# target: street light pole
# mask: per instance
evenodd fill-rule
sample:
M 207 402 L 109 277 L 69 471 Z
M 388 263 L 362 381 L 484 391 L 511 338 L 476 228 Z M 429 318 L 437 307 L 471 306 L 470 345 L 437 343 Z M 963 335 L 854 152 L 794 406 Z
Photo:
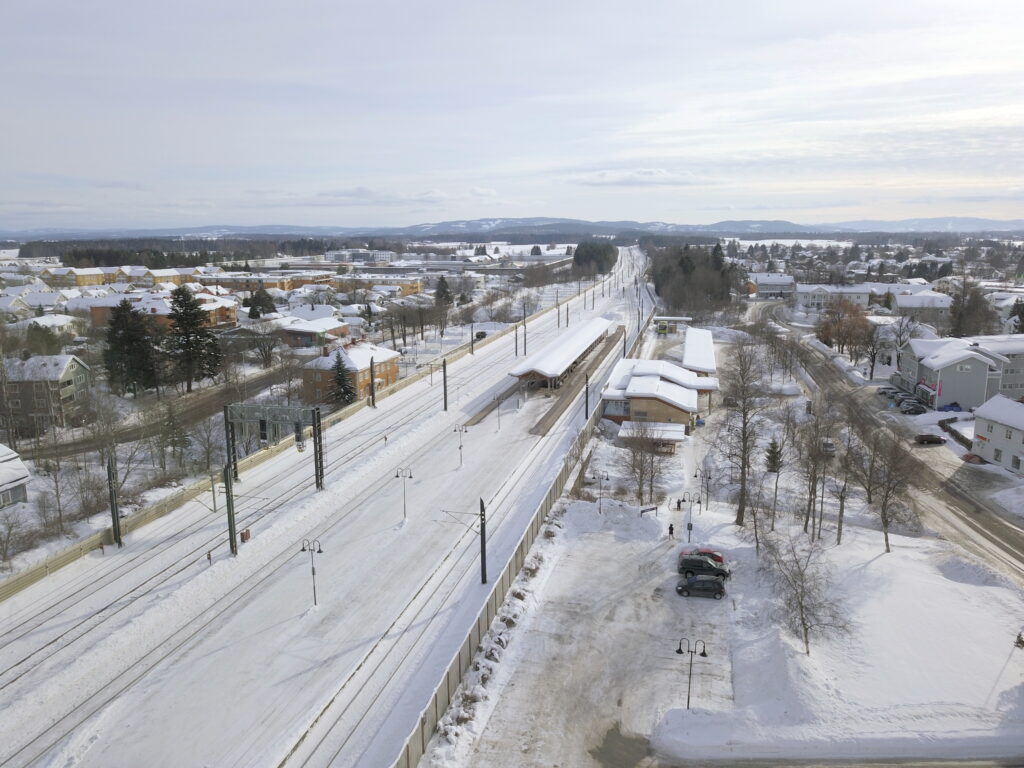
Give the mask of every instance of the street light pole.
M 703 492 L 703 498 L 708 498 L 710 502 L 710 484 L 712 477 L 710 470 L 705 470 L 698 467 L 695 471 L 694 478 L 700 478 L 700 486 Z
M 468 431 L 468 427 L 462 423 L 454 427 L 453 431 L 459 434 L 459 449 L 460 467 L 463 467 L 463 435 Z
M 692 684 L 693 657 L 697 652 L 697 647 L 699 643 L 701 649 L 699 655 L 705 658 L 708 656 L 705 644 L 703 640 L 696 640 L 693 644 L 692 648 L 689 640 L 684 637 L 679 641 L 679 645 L 676 651 L 677 654 L 689 653 L 690 656 L 689 665 L 687 695 L 687 711 L 690 707 L 690 695 Z M 683 645 L 684 640 L 686 643 L 686 649 L 684 652 Z
M 315 539 L 311 541 L 308 539 L 303 539 L 301 552 L 309 551 L 310 555 L 313 592 L 314 606 L 317 606 L 317 599 L 315 579 L 316 573 L 314 559 L 314 554 L 322 554 L 323 552 L 319 540 Z
M 603 514 L 603 482 L 611 480 L 607 471 L 599 471 L 595 474 L 599 482 L 599 514 Z
M 689 544 L 691 540 L 692 524 L 692 507 L 695 500 L 699 508 L 701 504 L 701 498 L 699 494 L 696 494 L 692 491 L 684 491 L 681 497 L 681 501 L 688 501 L 687 541 Z
M 403 525 L 407 520 L 407 508 L 406 485 L 406 481 L 413 478 L 411 467 L 400 467 L 396 469 L 395 479 L 401 478 L 403 481 L 402 485 L 403 489 Z

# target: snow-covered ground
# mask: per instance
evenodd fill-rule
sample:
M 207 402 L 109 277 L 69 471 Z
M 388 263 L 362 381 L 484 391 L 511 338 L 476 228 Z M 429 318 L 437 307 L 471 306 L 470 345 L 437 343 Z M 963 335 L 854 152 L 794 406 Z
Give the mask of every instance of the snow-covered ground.
M 45 765 L 151 765 L 156 754 L 166 764 L 275 764 L 292 749 L 311 765 L 387 765 L 410 732 L 489 590 L 479 583 L 476 537 L 447 513 L 474 511 L 480 497 L 488 502 L 488 546 L 495 572 L 514 547 L 583 420 L 582 406 L 570 408 L 545 438 L 528 432 L 551 401 L 539 396 L 517 401 L 515 396 L 464 435 L 464 453 L 456 430 L 508 388 L 514 348 L 507 337 L 449 365 L 449 411 L 442 411 L 440 382 L 421 381 L 340 423 L 325 433 L 327 491 L 312 490 L 312 455 L 289 451 L 245 474 L 235 489 L 239 527 L 252 529 L 253 537 L 234 559 L 225 551 L 223 512 L 212 514 L 204 498 L 130 535 L 126 550 L 91 554 L 0 604 L 0 686 L 0 761 L 26 762 L 38 754 Z M 599 299 L 590 314 L 629 321 L 633 297 Z M 556 343 L 562 331 L 551 316 L 535 321 L 530 344 Z M 298 544 L 305 538 L 318 540 L 324 552 L 315 556 L 318 607 L 312 608 L 310 557 Z M 396 467 L 411 467 L 406 521 L 403 482 L 395 480 Z
M 849 501 L 842 543 L 835 545 L 835 497 L 826 498 L 823 540 L 834 596 L 850 626 L 847 632 L 812 639 L 810 656 L 796 637 L 780 625 L 775 587 L 761 573 L 753 540 L 734 526 L 727 466 L 713 448 L 717 414 L 685 446 L 663 485 L 670 499 L 695 488 L 694 467 L 704 465 L 715 476 L 710 507 L 693 514 L 694 542 L 723 551 L 733 571 L 725 601 L 676 596 L 675 557 L 682 545 L 666 537 L 669 522 L 684 536 L 687 513 L 662 504 L 659 517 L 640 517 L 629 500 L 593 500 L 564 498 L 565 513 L 550 522 L 554 535 L 536 547 L 543 560 L 500 651 L 485 685 L 476 679 L 471 712 L 434 739 L 423 766 L 559 765 L 563 768 L 639 764 L 650 750 L 668 765 L 680 760 L 968 758 L 1024 756 L 1024 651 L 1013 647 L 1014 634 L 1024 625 L 1024 591 L 989 562 L 970 558 L 955 544 L 907 527 L 891 532 L 892 552 L 885 555 L 878 523 L 857 490 Z M 624 495 L 628 482 L 618 468 L 612 430 L 594 444 L 593 470 L 610 472 L 604 495 Z M 675 653 L 682 637 L 706 642 L 708 657 L 694 656 L 690 709 L 686 708 L 689 656 Z M 799 478 L 784 472 L 779 503 L 784 510 L 798 506 Z M 785 511 L 779 518 L 780 535 L 802 536 L 799 523 Z

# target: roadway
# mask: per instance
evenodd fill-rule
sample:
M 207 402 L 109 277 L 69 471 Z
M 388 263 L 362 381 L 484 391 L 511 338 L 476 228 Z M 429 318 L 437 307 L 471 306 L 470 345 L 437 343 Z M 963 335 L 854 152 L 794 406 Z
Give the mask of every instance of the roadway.
M 213 764 L 386 765 L 393 759 L 482 604 L 488 589 L 479 583 L 478 538 L 455 518 L 475 512 L 479 498 L 487 502 L 491 574 L 500 572 L 584 420 L 581 405 L 569 409 L 546 437 L 528 433 L 551 400 L 535 396 L 516 409 L 506 400 L 500 424 L 490 416 L 464 434 L 456 431 L 508 389 L 507 371 L 515 361 L 511 337 L 489 343 L 449 367 L 450 409 L 442 412 L 440 383 L 419 382 L 326 431 L 327 491 L 312 491 L 311 455 L 288 452 L 245 475 L 237 488 L 240 528 L 251 528 L 254 537 L 234 559 L 225 554 L 222 518 L 197 502 L 135 534 L 124 551 L 86 557 L 4 603 L 0 609 L 0 713 L 0 760 L 3 764 L 150 765 Z M 636 323 L 635 293 L 628 287 L 584 310 L 579 298 L 573 311 Z M 553 312 L 530 321 L 531 345 L 551 342 L 560 332 Z M 318 606 L 312 607 L 310 555 L 299 551 L 302 539 L 318 539 L 324 554 L 315 555 Z M 638 252 L 625 253 L 608 284 L 631 282 Z M 403 512 L 403 481 L 394 478 L 398 466 L 410 468 L 408 516 Z

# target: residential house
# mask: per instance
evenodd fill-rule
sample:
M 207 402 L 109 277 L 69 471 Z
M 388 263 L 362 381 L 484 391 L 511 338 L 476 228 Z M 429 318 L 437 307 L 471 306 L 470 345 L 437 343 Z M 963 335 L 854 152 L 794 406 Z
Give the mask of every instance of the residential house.
M 627 422 L 654 422 L 660 424 L 690 424 L 698 409 L 698 395 L 717 390 L 719 386 L 717 378 L 701 376 L 692 371 L 668 362 L 625 358 L 617 362 L 601 395 L 603 417 L 620 424 Z
M 369 397 L 371 359 L 373 364 L 373 374 L 377 390 L 397 382 L 399 377 L 399 353 L 379 346 L 367 343 L 357 343 L 344 348 L 325 349 L 325 353 L 303 366 L 303 398 L 309 404 L 323 404 L 332 402 L 336 356 L 340 355 L 345 366 L 352 376 L 358 399 Z
M 11 425 L 22 434 L 35 435 L 53 425 L 60 427 L 71 425 L 77 421 L 90 384 L 90 368 L 74 355 L 31 356 L 28 360 L 8 358 L 3 361 L 6 376 L 0 382 L 4 402 L 8 408 L 0 408 L 0 426 L 6 428 Z
M 819 311 L 835 300 L 843 299 L 863 308 L 868 306 L 871 293 L 870 285 L 864 284 L 849 286 L 840 286 L 816 284 L 796 285 L 794 293 L 796 304 L 808 310 Z
M 349 335 L 349 326 L 344 320 L 331 316 L 311 320 L 295 319 L 286 325 L 282 326 L 280 333 L 283 342 L 292 348 L 303 347 L 319 347 L 341 340 Z
M 0 509 L 21 502 L 27 502 L 27 490 L 31 475 L 17 453 L 5 445 L 0 444 Z
M 14 295 L 4 295 L 0 297 L 0 321 L 5 322 L 10 322 L 24 319 L 32 316 L 33 312 L 29 306 L 20 296 Z
M 1003 467 L 1019 474 L 1024 474 L 1024 403 L 996 394 L 975 410 L 975 429 L 972 452 L 989 462 Z
M 795 278 L 791 275 L 774 272 L 754 272 L 749 274 L 748 288 L 752 288 L 759 298 L 768 299 L 787 299 L 794 295 L 796 289 Z

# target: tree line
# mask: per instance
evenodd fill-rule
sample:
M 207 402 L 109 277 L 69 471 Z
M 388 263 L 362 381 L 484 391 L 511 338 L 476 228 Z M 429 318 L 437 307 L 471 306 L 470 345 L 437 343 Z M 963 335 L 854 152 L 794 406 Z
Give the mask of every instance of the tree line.
M 648 273 L 658 295 L 671 312 L 692 313 L 722 309 L 731 302 L 731 292 L 739 290 L 746 278 L 746 272 L 736 264 L 726 261 L 721 246 L 716 244 L 713 248 L 691 246 L 687 244 L 656 247 L 643 240 L 640 245 L 645 249 L 650 260 Z

